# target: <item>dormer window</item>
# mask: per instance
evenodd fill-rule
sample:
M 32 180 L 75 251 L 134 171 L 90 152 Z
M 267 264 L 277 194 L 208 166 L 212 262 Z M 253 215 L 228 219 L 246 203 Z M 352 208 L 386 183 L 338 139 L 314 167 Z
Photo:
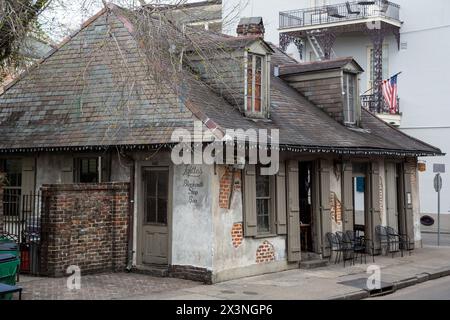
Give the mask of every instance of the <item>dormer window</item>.
M 258 47 L 257 46 L 245 52 L 245 82 L 244 86 L 245 90 L 244 111 L 245 115 L 252 118 L 269 118 L 270 93 L 269 95 L 270 87 L 270 79 L 269 75 L 270 65 L 270 56 Z
M 262 89 L 263 57 L 259 55 L 248 53 L 247 64 L 247 86 L 246 112 L 262 112 Z
M 344 106 L 343 110 L 344 116 L 344 124 L 356 124 L 357 114 L 357 75 L 355 74 L 345 72 L 343 78 L 344 100 Z

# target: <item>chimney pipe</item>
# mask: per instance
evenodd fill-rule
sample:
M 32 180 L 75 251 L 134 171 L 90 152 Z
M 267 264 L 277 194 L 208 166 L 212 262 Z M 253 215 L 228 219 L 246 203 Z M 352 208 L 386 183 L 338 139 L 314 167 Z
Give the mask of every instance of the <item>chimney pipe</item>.
M 248 18 L 241 18 L 237 28 L 237 32 L 238 36 L 257 36 L 264 37 L 265 31 L 265 29 L 262 17 L 252 17 Z

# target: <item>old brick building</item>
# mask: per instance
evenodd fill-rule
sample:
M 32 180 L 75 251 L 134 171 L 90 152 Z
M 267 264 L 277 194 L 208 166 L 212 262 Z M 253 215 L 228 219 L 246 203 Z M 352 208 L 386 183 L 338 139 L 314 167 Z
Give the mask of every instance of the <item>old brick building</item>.
M 259 34 L 233 37 L 206 30 L 202 31 L 198 47 L 209 46 L 202 54 L 188 46 L 183 49 L 183 81 L 183 85 L 165 88 L 163 100 L 154 97 L 155 80 L 149 78 L 135 21 L 126 10 L 109 4 L 41 62 L 39 66 L 10 85 L 0 99 L 0 168 L 9 178 L 3 191 L 8 194 L 23 195 L 41 190 L 43 194 L 41 254 L 43 273 L 60 276 L 68 265 L 79 265 L 83 272 L 128 268 L 210 282 L 216 282 L 239 277 L 296 268 L 302 259 L 322 259 L 329 254 L 325 238 L 326 232 L 358 230 L 373 239 L 376 225 L 389 225 L 416 241 L 420 241 L 417 177 L 417 156 L 441 155 L 440 150 L 408 136 L 383 122 L 360 106 L 357 96 L 358 76 L 364 70 L 351 58 L 301 65 L 275 46 L 264 41 L 262 19 L 245 19 L 246 24 L 256 21 L 257 25 L 237 30 L 260 30 Z M 171 137 L 175 129 L 184 129 L 187 134 L 194 133 L 198 121 L 201 129 L 215 138 L 223 138 L 227 129 L 279 129 L 279 142 L 270 141 L 272 150 L 279 150 L 278 172 L 270 176 L 262 175 L 260 164 L 175 164 L 170 153 L 176 145 Z M 251 143 L 237 135 L 246 148 L 244 159 L 251 153 Z M 4 217 L 17 214 L 4 196 L 8 209 L 3 211 Z M 204 66 L 205 53 L 210 54 L 208 61 L 220 77 Z

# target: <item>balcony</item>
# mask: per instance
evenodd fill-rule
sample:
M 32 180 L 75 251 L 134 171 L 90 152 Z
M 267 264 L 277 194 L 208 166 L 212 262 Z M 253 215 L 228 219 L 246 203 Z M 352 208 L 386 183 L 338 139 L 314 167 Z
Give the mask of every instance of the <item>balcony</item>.
M 279 17 L 279 29 L 281 32 L 290 31 L 304 31 L 314 29 L 318 27 L 339 26 L 349 25 L 361 23 L 378 21 L 388 23 L 398 27 L 401 27 L 400 16 L 400 6 L 391 2 L 384 0 L 374 0 L 372 1 L 357 1 L 319 7 L 296 10 L 280 12 Z
M 370 95 L 363 95 L 359 98 L 361 98 L 361 107 L 372 112 L 377 115 L 381 119 L 391 125 L 396 127 L 400 127 L 402 115 L 400 111 L 400 100 L 397 96 L 397 108 L 396 112 L 391 112 L 387 103 L 382 98 L 381 108 L 378 107 L 376 101 L 376 96 L 372 94 Z

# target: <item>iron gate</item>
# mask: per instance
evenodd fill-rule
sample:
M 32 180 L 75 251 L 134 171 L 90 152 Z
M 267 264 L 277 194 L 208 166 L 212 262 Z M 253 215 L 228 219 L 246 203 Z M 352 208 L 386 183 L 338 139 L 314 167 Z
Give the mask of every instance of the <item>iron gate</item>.
M 21 262 L 20 268 L 20 272 L 35 275 L 39 275 L 40 257 L 41 229 L 41 214 L 43 206 L 42 196 L 40 192 L 39 193 L 21 194 L 21 188 L 10 187 L 4 189 L 3 202 L 4 224 L 3 229 L 8 235 L 16 240 L 19 245 Z

